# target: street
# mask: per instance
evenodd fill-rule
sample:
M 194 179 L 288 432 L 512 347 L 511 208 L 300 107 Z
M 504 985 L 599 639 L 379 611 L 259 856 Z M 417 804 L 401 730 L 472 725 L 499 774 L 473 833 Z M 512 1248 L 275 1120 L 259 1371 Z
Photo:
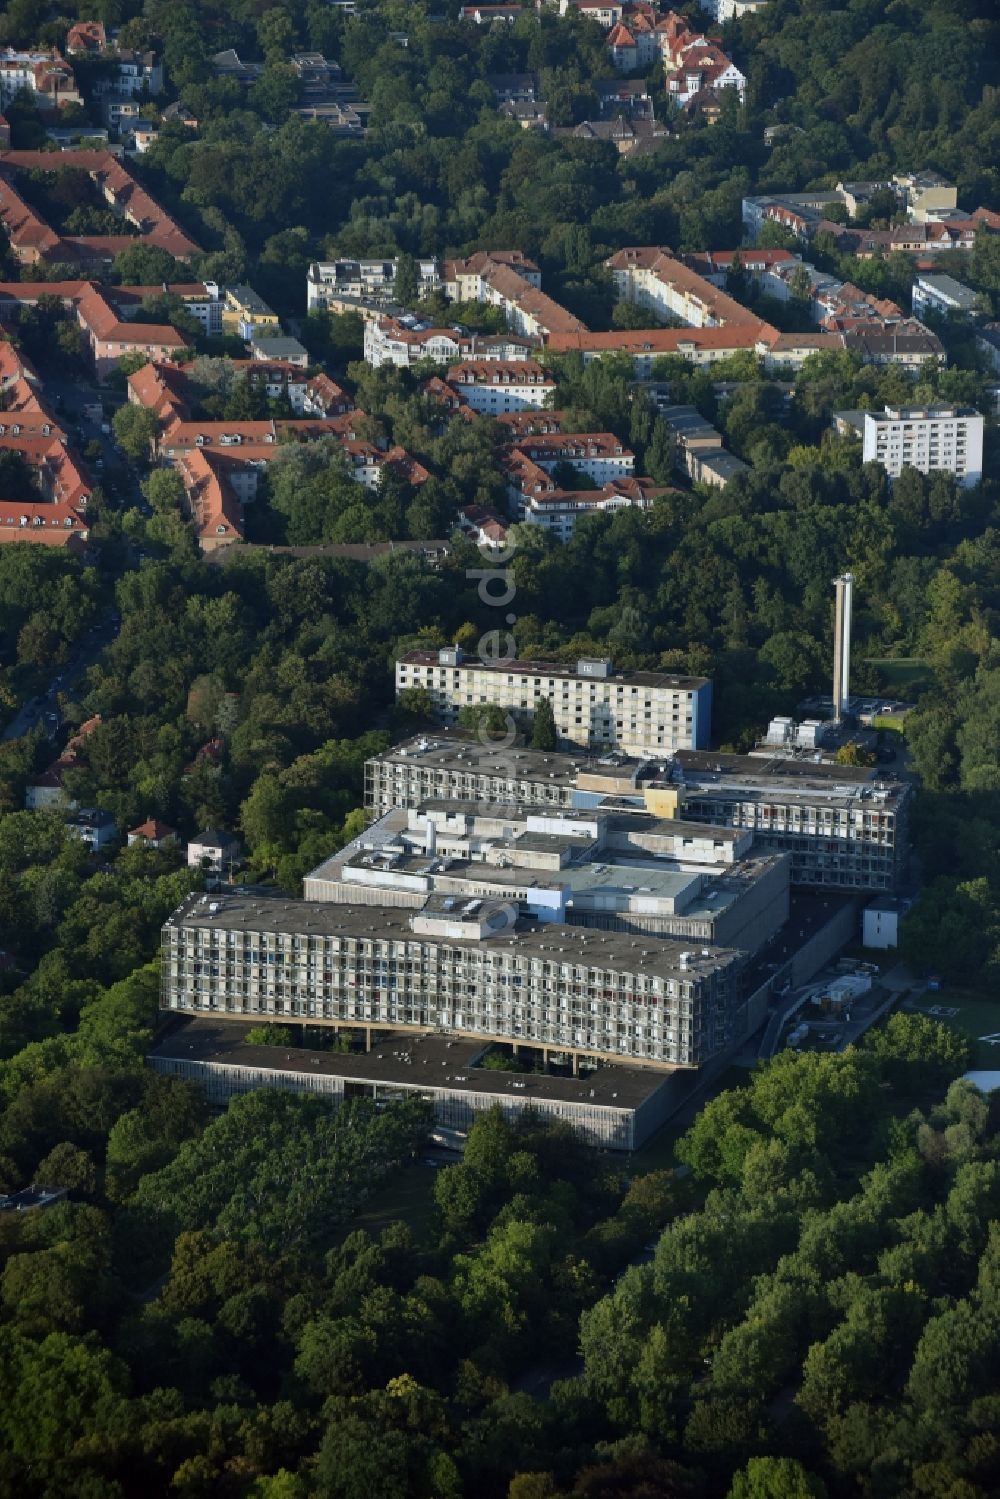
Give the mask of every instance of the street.
M 55 673 L 45 691 L 25 704 L 17 715 L 6 727 L 0 737 L 4 741 L 13 740 L 27 733 L 39 723 L 53 739 L 61 724 L 56 698 L 61 691 L 70 695 L 103 650 L 115 639 L 120 625 L 111 605 L 106 615 L 76 647 L 69 661 Z

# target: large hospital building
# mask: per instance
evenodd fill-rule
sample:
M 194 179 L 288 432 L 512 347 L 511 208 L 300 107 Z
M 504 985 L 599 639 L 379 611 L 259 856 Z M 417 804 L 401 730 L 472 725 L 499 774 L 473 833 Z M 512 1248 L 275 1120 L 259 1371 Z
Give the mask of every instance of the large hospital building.
M 366 804 L 373 817 L 395 807 L 414 807 L 431 798 L 456 798 L 490 804 L 515 802 L 522 806 L 579 809 L 614 801 L 644 808 L 658 816 L 748 830 L 762 847 L 791 854 L 791 884 L 854 893 L 891 891 L 900 883 L 908 856 L 911 785 L 877 768 L 857 768 L 817 762 L 811 755 L 762 757 L 680 749 L 673 757 L 545 753 L 518 746 L 501 750 L 482 745 L 465 735 L 448 734 L 416 736 L 366 763 Z

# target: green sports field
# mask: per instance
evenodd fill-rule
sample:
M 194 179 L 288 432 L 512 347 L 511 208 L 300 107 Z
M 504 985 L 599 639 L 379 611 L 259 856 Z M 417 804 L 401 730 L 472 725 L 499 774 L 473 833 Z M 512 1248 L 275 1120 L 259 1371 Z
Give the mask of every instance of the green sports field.
M 913 1007 L 964 1033 L 973 1044 L 973 1066 L 1000 1070 L 1000 996 L 994 999 L 975 992 L 945 984 L 938 993 L 925 992 L 917 997 Z

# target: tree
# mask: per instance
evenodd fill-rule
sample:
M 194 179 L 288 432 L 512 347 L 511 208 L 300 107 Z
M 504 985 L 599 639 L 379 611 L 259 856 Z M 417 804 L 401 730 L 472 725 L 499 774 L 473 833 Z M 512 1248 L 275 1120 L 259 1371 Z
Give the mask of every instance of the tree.
M 181 269 L 174 257 L 160 247 L 138 240 L 114 258 L 113 269 L 123 283 L 129 285 L 157 286 L 182 280 Z
M 417 302 L 419 287 L 419 270 L 414 257 L 404 252 L 397 257 L 395 277 L 393 283 L 393 293 L 395 301 L 404 308 L 413 307 Z
M 744 1469 L 735 1474 L 727 1499 L 826 1499 L 826 1486 L 816 1477 L 808 1472 L 797 1459 L 783 1457 L 757 1457 L 750 1460 Z
M 88 1153 L 65 1140 L 58 1145 L 39 1163 L 35 1173 L 38 1182 L 46 1185 L 65 1188 L 70 1191 L 86 1195 L 92 1195 L 96 1188 L 96 1172 L 93 1160 Z
M 183 481 L 175 468 L 155 469 L 143 482 L 142 489 L 153 510 L 160 513 L 180 512 L 185 507 L 186 496 Z
M 551 702 L 548 697 L 542 697 L 535 706 L 532 728 L 531 743 L 533 748 L 546 752 L 554 751 L 557 746 L 557 734 L 555 720 Z
M 112 423 L 116 442 L 123 451 L 136 462 L 148 464 L 151 460 L 152 446 L 158 433 L 158 422 L 153 410 L 126 402 L 115 414 Z
M 475 704 L 462 707 L 458 715 L 458 725 L 476 735 L 485 743 L 505 739 L 509 732 L 509 714 L 498 704 Z

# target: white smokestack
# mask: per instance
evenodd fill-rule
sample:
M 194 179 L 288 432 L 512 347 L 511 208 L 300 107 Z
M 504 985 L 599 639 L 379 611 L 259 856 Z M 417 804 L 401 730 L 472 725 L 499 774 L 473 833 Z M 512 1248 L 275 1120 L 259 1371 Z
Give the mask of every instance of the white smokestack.
M 835 595 L 834 661 L 833 694 L 834 716 L 837 721 L 841 720 L 850 697 L 850 661 L 854 576 L 849 572 L 834 579 Z

